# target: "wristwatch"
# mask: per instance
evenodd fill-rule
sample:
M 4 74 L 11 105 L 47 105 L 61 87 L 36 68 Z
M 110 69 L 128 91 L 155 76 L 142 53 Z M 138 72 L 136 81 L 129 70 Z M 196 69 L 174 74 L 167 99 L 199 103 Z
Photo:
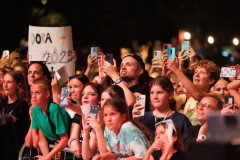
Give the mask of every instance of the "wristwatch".
M 196 140 L 198 142 L 202 142 L 206 140 L 207 139 L 205 135 L 203 135 L 199 136 Z
M 121 78 L 117 78 L 114 82 L 115 84 L 119 84 L 122 80 Z

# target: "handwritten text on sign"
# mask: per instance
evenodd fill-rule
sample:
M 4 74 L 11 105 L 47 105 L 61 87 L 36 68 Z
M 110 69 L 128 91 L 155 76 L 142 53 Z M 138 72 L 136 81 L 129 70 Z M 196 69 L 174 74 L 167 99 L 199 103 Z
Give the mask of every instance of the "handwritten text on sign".
M 74 62 L 71 55 L 73 50 L 72 35 L 72 29 L 70 26 L 66 27 L 43 27 L 29 26 L 29 61 L 45 61 L 50 71 L 53 69 L 53 71 L 56 71 L 64 65 L 66 65 L 68 73 L 68 76 L 74 75 L 75 71 L 75 60 Z

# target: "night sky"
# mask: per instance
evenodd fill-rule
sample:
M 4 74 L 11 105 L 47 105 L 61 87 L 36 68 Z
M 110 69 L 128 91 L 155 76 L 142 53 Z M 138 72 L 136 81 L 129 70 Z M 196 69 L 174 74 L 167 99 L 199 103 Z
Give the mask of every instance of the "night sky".
M 19 42 L 22 37 L 28 38 L 28 25 L 45 26 L 63 26 L 68 25 L 72 26 L 73 32 L 73 40 L 74 48 L 78 53 L 80 58 L 85 56 L 84 49 L 89 49 L 90 46 L 97 45 L 103 48 L 104 52 L 110 52 L 117 56 L 119 52 L 120 47 L 130 45 L 132 40 L 136 40 L 141 44 L 146 44 L 147 41 L 152 40 L 159 39 L 166 43 L 170 42 L 171 37 L 177 37 L 179 29 L 184 29 L 191 32 L 193 38 L 198 38 L 202 43 L 206 41 L 207 37 L 211 35 L 215 37 L 215 46 L 219 51 L 222 45 L 231 45 L 232 39 L 236 36 L 240 36 L 240 20 L 239 22 L 240 10 L 238 5 L 232 2 L 224 0 L 186 0 L 182 1 L 176 0 L 156 0 L 152 1 L 148 0 L 129 1 L 96 1 L 90 0 L 86 1 L 76 0 L 48 0 L 46 5 L 42 5 L 41 0 L 17 0 L 15 1 L 9 0 L 1 4 L 1 44 L 0 46 L 1 50 L 8 49 L 11 51 L 19 47 Z

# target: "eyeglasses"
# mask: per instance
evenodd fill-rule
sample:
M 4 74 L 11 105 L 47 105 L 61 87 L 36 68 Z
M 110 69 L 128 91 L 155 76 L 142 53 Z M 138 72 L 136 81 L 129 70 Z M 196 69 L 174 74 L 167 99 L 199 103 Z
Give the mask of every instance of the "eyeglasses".
M 201 103 L 197 103 L 197 108 L 200 109 L 200 107 L 204 109 L 205 110 L 209 109 L 210 107 L 211 109 L 211 105 L 206 104 L 208 103 L 203 104 Z

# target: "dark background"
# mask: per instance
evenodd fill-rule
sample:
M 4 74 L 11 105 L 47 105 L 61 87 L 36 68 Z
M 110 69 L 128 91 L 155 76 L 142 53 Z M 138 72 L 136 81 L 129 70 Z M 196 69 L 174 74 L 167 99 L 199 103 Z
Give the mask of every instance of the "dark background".
M 239 36 L 240 21 L 239 20 L 240 10 L 235 0 L 234 2 L 223 0 L 156 0 L 152 1 L 148 0 L 130 1 L 119 0 L 111 1 L 100 1 L 90 0 L 86 1 L 76 0 L 48 0 L 46 5 L 42 5 L 41 0 L 10 0 L 6 1 L 1 1 L 1 43 L 0 47 L 1 51 L 5 49 L 13 50 L 19 47 L 19 42 L 23 37 L 28 38 L 28 25 L 45 26 L 60 26 L 71 25 L 73 30 L 73 38 L 74 50 L 76 50 L 78 55 L 78 59 L 84 59 L 85 61 L 81 61 L 84 66 L 86 62 L 85 57 L 89 52 L 89 48 L 94 45 L 101 46 L 104 52 L 112 52 L 116 58 L 120 53 L 120 47 L 125 46 L 129 46 L 133 40 L 137 40 L 141 44 L 145 44 L 149 40 L 161 39 L 163 43 L 169 43 L 172 36 L 177 38 L 179 29 L 184 29 L 191 32 L 193 38 L 198 38 L 202 44 L 207 41 L 207 37 L 210 35 L 214 36 L 215 42 L 213 46 L 216 51 L 216 60 L 221 54 L 221 47 L 225 45 L 232 45 L 232 40 L 235 36 Z

